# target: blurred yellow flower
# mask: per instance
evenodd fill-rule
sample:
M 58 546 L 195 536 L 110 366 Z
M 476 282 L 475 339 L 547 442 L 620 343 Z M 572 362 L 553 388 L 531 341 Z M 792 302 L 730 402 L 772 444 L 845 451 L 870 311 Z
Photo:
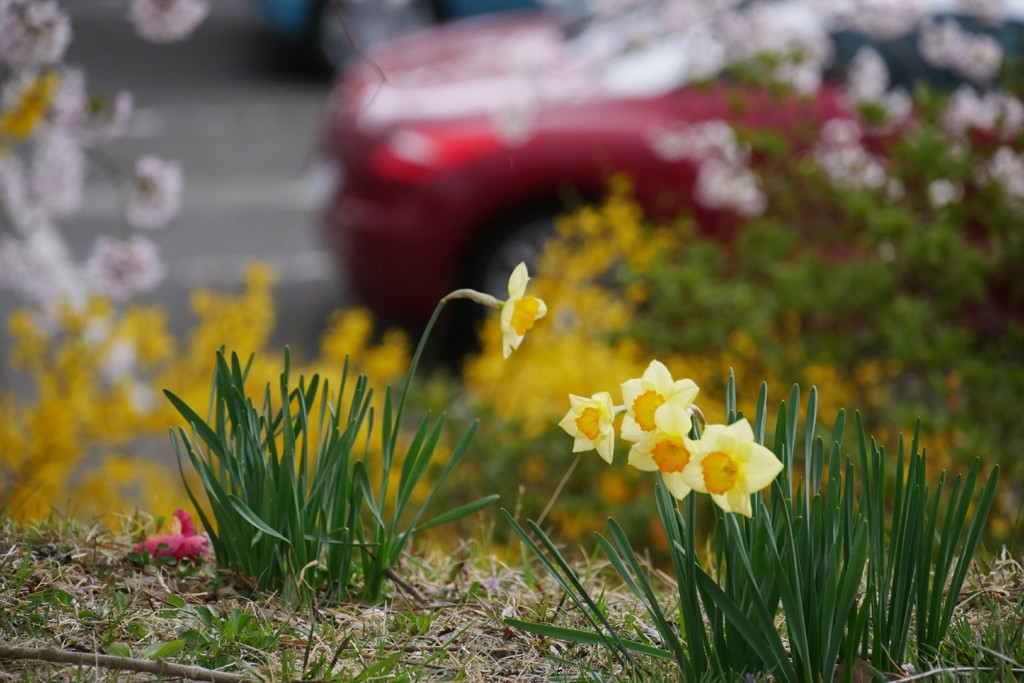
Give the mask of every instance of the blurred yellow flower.
M 608 392 L 599 392 L 588 398 L 570 394 L 570 409 L 559 423 L 559 426 L 574 438 L 573 452 L 581 452 L 593 449 L 608 463 L 612 463 L 614 446 L 614 430 L 613 426 L 614 408 L 611 396 Z
M 625 478 L 621 471 L 614 469 L 606 469 L 601 472 L 598 481 L 598 490 L 600 491 L 602 499 L 616 505 L 624 505 L 634 497 L 632 488 Z
M 500 322 L 503 336 L 503 355 L 507 359 L 513 350 L 519 347 L 527 331 L 533 327 L 535 322 L 546 314 L 547 310 L 546 304 L 542 299 L 532 296 L 527 296 L 525 292 L 529 277 L 525 263 L 521 262 L 512 272 L 508 285 L 509 299 L 502 305 Z
M 14 105 L 3 112 L 0 118 L 0 131 L 3 135 L 16 139 L 24 139 L 29 137 L 49 110 L 60 83 L 60 75 L 55 71 L 50 70 L 44 73 L 26 86 L 18 95 Z
M 678 499 L 682 499 L 694 488 L 684 474 L 693 469 L 697 444 L 687 436 L 692 428 L 692 418 L 690 412 L 676 404 L 671 402 L 663 404 L 654 411 L 653 420 L 657 429 L 647 433 L 630 449 L 628 463 L 634 467 L 643 471 L 660 471 L 667 488 Z
M 671 374 L 664 364 L 653 359 L 640 378 L 631 379 L 621 385 L 626 410 L 621 429 L 622 439 L 635 442 L 656 429 L 654 418 L 655 412 L 662 404 L 671 403 L 689 413 L 694 400 L 699 392 L 698 386 L 690 379 L 673 381 Z
M 114 515 L 141 502 L 155 509 L 172 509 L 188 503 L 183 487 L 167 484 L 179 481 L 166 428 L 182 419 L 158 391 L 165 386 L 194 406 L 207 405 L 215 350 L 222 344 L 239 351 L 243 363 L 251 350 L 256 353 L 248 378 L 255 390 L 280 376 L 280 353 L 269 344 L 275 319 L 272 270 L 256 264 L 246 269 L 244 291 L 230 295 L 207 291 L 194 292 L 194 312 L 198 320 L 181 346 L 167 328 L 167 311 L 145 306 L 120 307 L 98 297 L 83 308 L 60 306 L 52 322 L 29 310 L 16 309 L 7 320 L 12 343 L 6 363 L 31 390 L 15 392 L 0 385 L 0 508 L 19 518 L 41 517 L 53 512 L 55 506 L 70 505 L 78 515 Z M 369 313 L 357 310 L 335 317 L 324 336 L 322 356 L 307 365 L 295 360 L 295 372 L 308 376 L 314 372 L 334 382 L 345 356 L 350 356 L 353 374 L 369 374 L 375 397 L 408 368 L 409 344 L 405 335 L 389 329 L 378 343 L 372 337 L 374 322 Z
M 729 425 L 709 425 L 697 444 L 698 450 L 690 468 L 685 471 L 683 476 L 688 486 L 697 491 L 710 494 L 715 503 L 727 512 L 736 512 L 747 517 L 752 517 L 751 495 L 769 485 L 782 470 L 783 465 L 771 450 L 755 442 L 752 428 L 746 418 Z

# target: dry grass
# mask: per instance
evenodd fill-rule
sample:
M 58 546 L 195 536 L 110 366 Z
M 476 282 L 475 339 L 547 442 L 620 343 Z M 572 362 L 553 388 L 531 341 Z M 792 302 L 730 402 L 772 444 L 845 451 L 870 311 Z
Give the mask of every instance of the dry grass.
M 7 522 L 0 529 L 0 645 L 96 655 L 106 653 L 145 659 L 163 644 L 179 649 L 166 660 L 240 674 L 255 680 L 399 680 L 532 681 L 587 677 L 593 672 L 602 679 L 618 677 L 612 660 L 602 649 L 553 641 L 512 630 L 501 619 L 510 616 L 576 627 L 585 626 L 552 580 L 501 560 L 498 553 L 469 541 L 452 553 L 425 553 L 401 566 L 402 579 L 421 600 L 411 599 L 396 587 L 390 600 L 378 605 L 325 605 L 297 612 L 270 595 L 251 594 L 242 580 L 217 575 L 210 564 L 185 571 L 172 566 L 140 565 L 130 559 L 131 534 L 67 522 L 20 526 Z M 0 660 L 0 681 L 47 680 L 169 680 L 101 667 L 65 665 L 21 659 Z M 588 586 L 603 594 L 612 622 L 631 630 L 647 630 L 637 604 L 619 587 L 601 584 L 609 575 L 593 563 L 582 570 L 591 576 Z
M 81 656 L 85 664 L 73 665 L 17 658 L 0 659 L 0 681 L 137 681 L 201 679 L 203 674 L 148 673 L 94 665 L 96 655 L 113 654 L 139 661 L 153 659 L 230 674 L 222 680 L 298 681 L 303 680 L 373 681 L 380 680 L 542 681 L 563 679 L 618 680 L 627 677 L 602 649 L 555 641 L 512 630 L 501 621 L 509 616 L 578 628 L 587 626 L 552 579 L 534 574 L 528 565 L 501 560 L 503 554 L 479 541 L 467 541 L 453 552 L 425 552 L 406 560 L 390 598 L 382 604 L 321 605 L 309 610 L 294 610 L 272 596 L 251 593 L 242 579 L 217 575 L 212 565 L 188 568 L 139 564 L 130 557 L 134 523 L 120 531 L 68 522 L 22 525 L 0 522 L 0 657 L 4 648 L 31 648 Z M 976 662 L 976 667 L 958 667 L 958 678 L 1016 680 L 1024 654 L 1024 567 L 1006 551 L 967 580 L 950 647 L 959 662 Z M 658 642 L 636 602 L 600 563 L 579 565 L 588 587 L 602 599 L 612 623 L 626 633 L 644 634 Z M 676 673 L 651 662 L 651 677 L 672 679 Z M 671 586 L 661 571 L 651 575 L 666 588 Z

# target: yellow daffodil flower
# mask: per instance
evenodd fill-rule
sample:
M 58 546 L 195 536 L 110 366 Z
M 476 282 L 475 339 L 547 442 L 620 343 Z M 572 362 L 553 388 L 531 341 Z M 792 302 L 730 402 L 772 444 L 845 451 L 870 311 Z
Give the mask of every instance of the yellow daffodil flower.
M 783 465 L 771 450 L 755 442 L 752 428 L 747 420 L 743 419 L 730 425 L 709 425 L 697 443 L 698 449 L 692 465 L 683 475 L 687 485 L 697 491 L 710 494 L 715 503 L 727 512 L 736 512 L 747 517 L 753 516 L 750 495 L 768 486 L 782 470 Z
M 691 379 L 674 381 L 667 367 L 657 360 L 653 360 L 640 378 L 631 379 L 621 385 L 626 411 L 621 428 L 621 437 L 628 441 L 636 442 L 656 430 L 655 412 L 663 404 L 670 403 L 688 412 L 692 412 L 692 404 L 700 390 Z
M 580 452 L 595 449 L 606 462 L 611 464 L 613 458 L 614 440 L 613 422 L 615 411 L 611 396 L 608 392 L 600 392 L 588 398 L 570 394 L 571 408 L 558 425 L 574 438 L 573 452 Z
M 513 271 L 510 277 L 508 286 L 509 298 L 502 306 L 501 313 L 501 328 L 503 336 L 503 355 L 507 359 L 513 350 L 519 347 L 527 331 L 533 327 L 534 323 L 545 315 L 547 311 L 546 303 L 537 297 L 527 296 L 525 292 L 529 277 L 525 263 L 521 262 Z
M 60 83 L 60 78 L 57 72 L 50 70 L 38 77 L 20 93 L 16 102 L 10 109 L 4 111 L 0 117 L 0 134 L 16 139 L 26 139 L 32 134 L 50 109 L 51 105 Z
M 653 419 L 656 429 L 646 433 L 631 449 L 628 456 L 629 464 L 643 471 L 660 471 L 667 488 L 678 499 L 684 498 L 693 487 L 687 481 L 693 476 L 692 469 L 698 447 L 696 443 L 688 437 L 692 427 L 692 418 L 690 412 L 675 403 L 668 402 L 663 404 L 654 411 Z
M 524 294 L 530 278 L 525 263 L 521 262 L 515 268 L 510 277 L 508 287 L 509 297 L 507 301 L 502 301 L 489 294 L 470 289 L 461 289 L 451 292 L 442 299 L 442 303 L 461 298 L 468 299 L 485 306 L 501 309 L 500 322 L 503 337 L 503 354 L 506 359 L 510 356 L 511 352 L 519 347 L 527 331 L 531 329 L 536 321 L 545 316 L 547 312 L 546 304 L 542 299 Z

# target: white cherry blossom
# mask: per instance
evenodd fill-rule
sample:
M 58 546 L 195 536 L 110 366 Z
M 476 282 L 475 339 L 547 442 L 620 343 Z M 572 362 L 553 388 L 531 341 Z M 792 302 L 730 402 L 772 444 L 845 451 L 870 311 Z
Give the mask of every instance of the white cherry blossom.
M 152 155 L 146 155 L 137 161 L 135 169 L 135 185 L 132 198 L 127 208 L 126 218 L 133 227 L 147 229 L 155 229 L 164 226 L 177 215 L 180 209 L 183 180 L 181 168 L 177 162 L 164 160 Z
M 183 40 L 200 24 L 209 12 L 209 6 L 205 0 L 131 0 L 129 7 L 129 18 L 139 34 L 145 39 L 155 43 L 169 43 Z
M 71 23 L 67 14 L 55 0 L 1 0 L 0 5 L 0 61 L 15 68 L 50 66 L 62 60 L 71 38 Z

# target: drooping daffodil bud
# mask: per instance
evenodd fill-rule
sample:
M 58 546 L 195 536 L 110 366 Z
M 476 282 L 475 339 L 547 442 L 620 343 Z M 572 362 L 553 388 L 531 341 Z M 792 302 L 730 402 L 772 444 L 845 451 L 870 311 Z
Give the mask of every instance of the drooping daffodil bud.
M 502 301 L 491 295 L 471 289 L 458 289 L 445 296 L 442 303 L 461 298 L 471 300 L 482 305 L 501 310 L 500 322 L 503 339 L 503 354 L 506 359 L 510 356 L 512 351 L 519 347 L 525 335 L 533 326 L 535 322 L 547 314 L 547 306 L 542 299 L 526 294 L 526 287 L 530 278 L 525 263 L 521 262 L 514 269 L 509 279 L 508 288 L 509 299 Z

